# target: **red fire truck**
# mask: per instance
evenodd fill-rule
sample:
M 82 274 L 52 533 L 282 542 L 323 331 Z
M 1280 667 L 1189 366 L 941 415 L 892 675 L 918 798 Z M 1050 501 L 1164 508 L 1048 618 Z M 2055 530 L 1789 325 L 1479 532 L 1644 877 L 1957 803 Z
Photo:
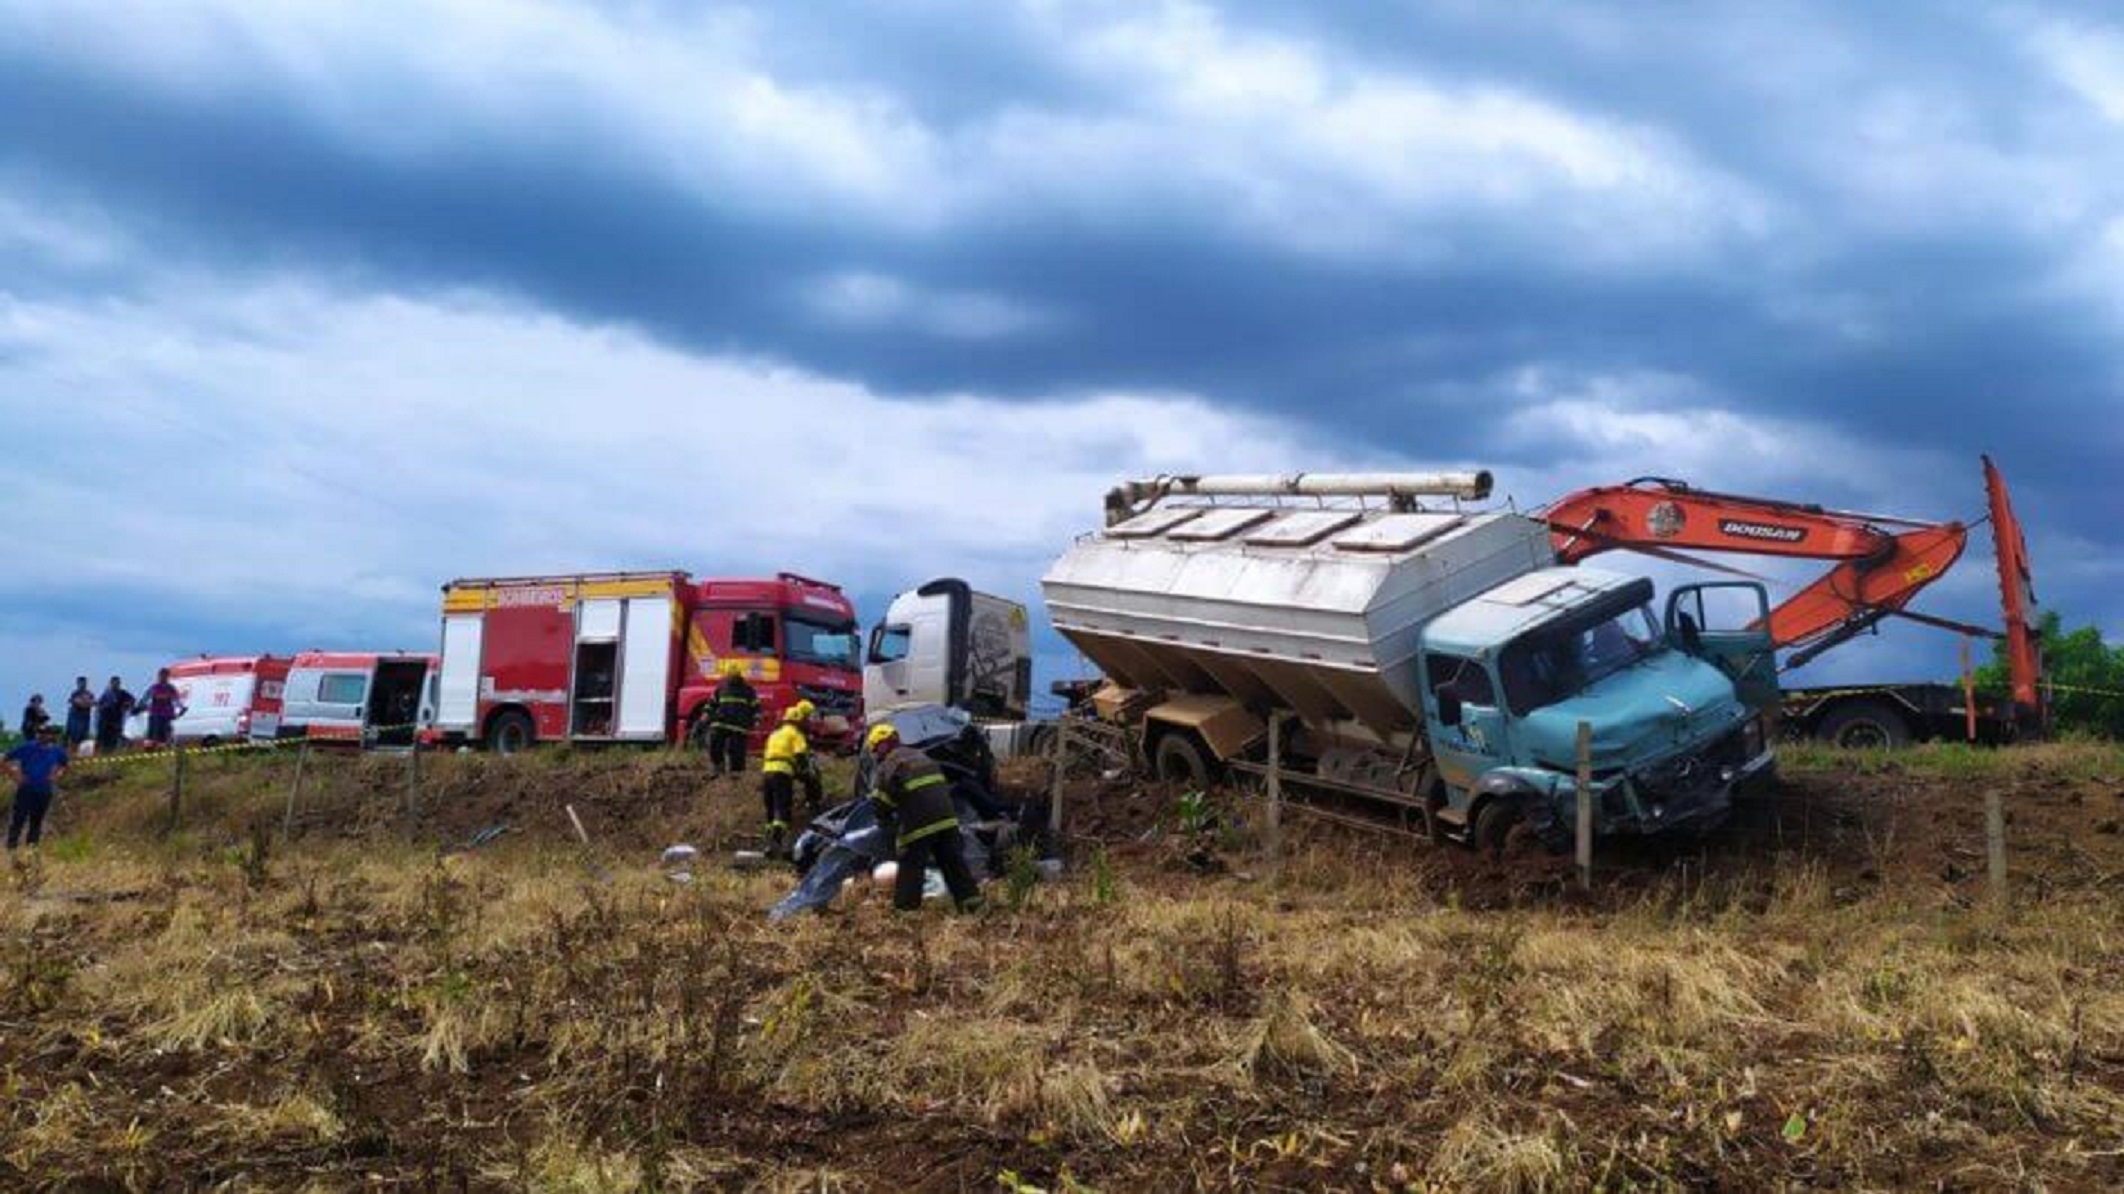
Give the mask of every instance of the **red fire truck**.
M 820 712 L 824 746 L 845 746 L 861 717 L 859 634 L 853 606 L 837 586 L 786 572 L 771 579 L 695 580 L 682 571 L 459 579 L 443 589 L 441 666 L 435 729 L 445 742 L 478 742 L 505 754 L 543 741 L 680 743 L 705 737 L 705 707 L 724 659 L 740 661 L 761 699 L 760 737 L 797 699 L 809 699 Z

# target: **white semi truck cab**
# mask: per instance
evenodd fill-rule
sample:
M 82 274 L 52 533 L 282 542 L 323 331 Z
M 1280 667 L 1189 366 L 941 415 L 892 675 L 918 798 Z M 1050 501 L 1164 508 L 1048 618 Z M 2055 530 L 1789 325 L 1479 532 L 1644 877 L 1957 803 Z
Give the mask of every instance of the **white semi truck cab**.
M 865 708 L 873 713 L 928 703 L 956 707 L 984 719 L 1017 721 L 1026 718 L 1033 676 L 1027 608 L 1015 601 L 975 591 L 963 580 L 941 577 L 895 597 L 883 618 L 871 629 L 863 674 Z

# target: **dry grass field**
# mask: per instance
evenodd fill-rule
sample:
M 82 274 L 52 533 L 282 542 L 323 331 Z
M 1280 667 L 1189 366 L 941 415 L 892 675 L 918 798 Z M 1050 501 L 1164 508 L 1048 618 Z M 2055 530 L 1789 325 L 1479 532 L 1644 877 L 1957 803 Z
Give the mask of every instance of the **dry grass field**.
M 634 1188 L 1136 1190 L 1212 1187 L 1381 1190 L 1770 1189 L 2119 1189 L 2124 1166 L 2124 750 L 2064 743 L 2003 753 L 1930 748 L 1890 757 L 1794 751 L 1782 792 L 1709 840 L 1607 857 L 1590 896 L 1541 867 L 1504 870 L 1458 852 L 1296 824 L 1288 863 L 1273 878 L 1241 827 L 1210 834 L 1214 863 L 1176 829 L 1173 793 L 1078 793 L 1071 870 L 1058 884 L 997 884 L 985 915 L 895 918 L 872 897 L 776 927 L 762 917 L 790 877 L 711 864 L 680 885 L 655 866 L 670 840 L 727 849 L 757 817 L 751 787 L 709 785 L 691 756 L 606 753 L 424 759 L 418 807 L 406 810 L 399 761 L 313 757 L 294 838 L 278 840 L 291 759 L 230 756 L 195 761 L 178 830 L 164 834 L 165 763 L 78 771 L 43 855 L 0 876 L 0 1186 L 622 1190 Z M 1992 908 L 1983 887 L 1981 800 L 1999 789 L 2011 813 L 2013 904 Z M 594 840 L 586 850 L 566 830 L 561 803 L 574 802 Z M 483 827 L 512 828 L 476 850 L 453 849 Z

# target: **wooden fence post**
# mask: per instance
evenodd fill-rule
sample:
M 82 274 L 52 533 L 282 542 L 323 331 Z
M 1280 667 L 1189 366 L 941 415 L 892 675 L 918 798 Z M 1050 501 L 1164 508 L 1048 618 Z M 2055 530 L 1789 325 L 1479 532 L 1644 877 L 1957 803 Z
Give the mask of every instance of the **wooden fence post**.
M 1592 885 L 1594 817 L 1591 768 L 1591 746 L 1592 730 L 1589 722 L 1583 720 L 1578 723 L 1576 741 L 1576 819 L 1575 838 L 1578 879 L 1581 889 L 1590 890 Z
M 293 824 L 305 775 L 308 749 L 308 740 L 307 736 L 298 743 L 297 760 L 284 814 L 282 836 L 283 844 L 291 839 Z
M 406 783 L 403 801 L 404 835 L 409 841 L 414 837 L 419 795 L 418 743 L 416 741 L 408 750 Z
M 173 743 L 171 747 L 173 764 L 166 821 L 163 831 L 165 836 L 174 833 L 179 828 L 187 766 L 186 753 L 182 745 Z
M 2005 822 L 2002 799 L 1996 788 L 1990 788 L 1985 794 L 1985 817 L 1988 875 L 1991 899 L 1998 907 L 2003 908 L 2008 904 L 2008 894 L 2005 843 Z
M 1054 850 L 1061 851 L 1064 819 L 1063 806 L 1064 775 L 1068 754 L 1070 722 L 1066 713 L 1059 721 L 1054 739 L 1054 748 L 1051 778 L 1049 829 Z
M 1266 788 L 1267 800 L 1267 834 L 1273 880 L 1280 880 L 1282 863 L 1281 813 L 1282 795 L 1281 764 L 1282 718 L 1272 712 L 1268 726 L 1268 771 Z

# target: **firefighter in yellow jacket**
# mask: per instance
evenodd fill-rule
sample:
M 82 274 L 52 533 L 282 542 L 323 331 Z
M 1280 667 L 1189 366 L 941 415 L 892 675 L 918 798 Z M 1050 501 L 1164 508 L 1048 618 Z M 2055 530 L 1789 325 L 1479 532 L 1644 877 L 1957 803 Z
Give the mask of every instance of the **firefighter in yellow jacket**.
M 769 736 L 764 747 L 762 767 L 762 795 L 767 817 L 768 854 L 781 857 L 786 851 L 786 841 L 791 828 L 795 786 L 800 774 L 809 774 L 813 766 L 804 724 L 807 716 L 806 703 L 800 702 L 785 709 L 781 723 Z

